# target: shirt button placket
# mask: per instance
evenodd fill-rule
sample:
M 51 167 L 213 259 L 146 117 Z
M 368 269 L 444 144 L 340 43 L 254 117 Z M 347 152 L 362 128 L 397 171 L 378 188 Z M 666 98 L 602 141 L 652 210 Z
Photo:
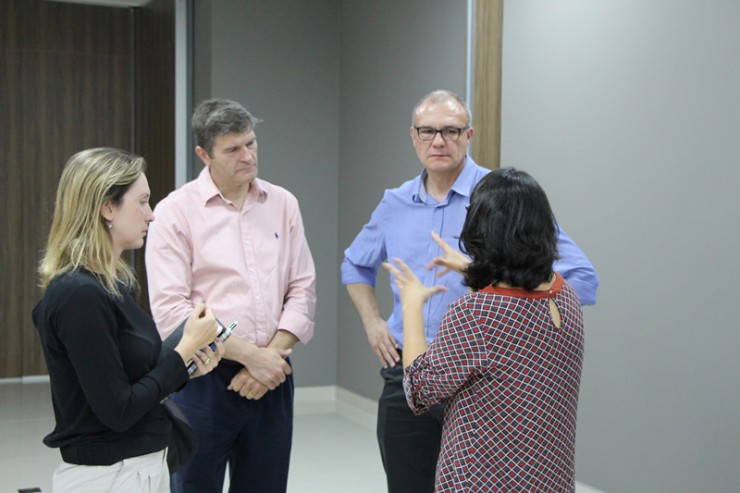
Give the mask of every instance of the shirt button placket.
M 437 205 L 432 211 L 431 230 L 437 233 L 441 238 L 443 231 L 445 205 Z M 434 240 L 430 236 L 427 241 L 428 247 L 425 263 L 433 258 L 441 253 L 441 249 Z M 438 278 L 436 277 L 437 269 L 425 270 L 422 281 L 425 286 L 430 287 L 434 285 L 438 282 Z M 428 320 L 432 318 L 432 314 L 434 303 L 434 299 L 426 302 L 426 311 L 425 318 Z M 432 332 L 437 329 L 426 324 L 426 336 L 428 340 L 432 338 Z

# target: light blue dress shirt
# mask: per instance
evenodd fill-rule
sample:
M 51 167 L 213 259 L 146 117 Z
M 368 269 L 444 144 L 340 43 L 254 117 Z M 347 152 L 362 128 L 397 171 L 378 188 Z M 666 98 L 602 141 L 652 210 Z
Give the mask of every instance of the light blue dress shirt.
M 426 338 L 429 343 L 433 340 L 450 303 L 468 292 L 460 274 L 451 272 L 442 277 L 435 277 L 438 269 L 428 270 L 424 266 L 443 253 L 431 236 L 432 230 L 451 246 L 459 249 L 459 236 L 462 230 L 471 193 L 476 185 L 490 170 L 479 166 L 468 156 L 464 167 L 444 201 L 438 203 L 423 187 L 424 172 L 395 189 L 387 190 L 368 222 L 346 251 L 341 267 L 342 283 L 375 285 L 378 268 L 385 259 L 399 258 L 408 264 L 425 286 L 443 285 L 448 289 L 431 297 L 424 306 L 424 321 Z M 599 279 L 591 263 L 582 251 L 563 230 L 559 228 L 558 241 L 559 258 L 553 266 L 573 287 L 583 305 L 595 304 Z M 394 309 L 388 321 L 389 330 L 399 345 L 403 347 L 403 325 L 401 305 L 397 287 L 391 282 L 394 299 Z

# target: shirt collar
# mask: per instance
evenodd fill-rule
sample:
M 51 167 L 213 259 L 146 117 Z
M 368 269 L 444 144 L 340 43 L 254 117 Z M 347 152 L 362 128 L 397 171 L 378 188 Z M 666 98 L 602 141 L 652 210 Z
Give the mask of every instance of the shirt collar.
M 465 165 L 456 180 L 452 185 L 451 190 L 460 195 L 469 198 L 475 185 L 475 164 L 470 156 L 466 155 Z M 426 169 L 423 169 L 420 175 L 416 176 L 416 182 L 413 188 L 412 201 L 419 203 L 426 203 L 428 194 L 424 186 L 425 179 L 427 175 Z
M 543 290 L 531 291 L 520 288 L 506 288 L 488 285 L 481 289 L 480 292 L 502 295 L 503 296 L 518 297 L 535 299 L 548 298 L 552 298 L 562 290 L 564 281 L 561 275 L 555 272 L 555 279 L 549 289 Z
M 201 171 L 197 179 L 198 190 L 203 206 L 204 206 L 212 199 L 217 196 L 221 198 L 221 200 L 228 202 L 216 185 L 211 176 L 208 167 L 204 167 Z M 264 202 L 267 197 L 267 191 L 259 179 L 255 178 L 251 184 L 248 196 L 256 196 L 257 201 Z

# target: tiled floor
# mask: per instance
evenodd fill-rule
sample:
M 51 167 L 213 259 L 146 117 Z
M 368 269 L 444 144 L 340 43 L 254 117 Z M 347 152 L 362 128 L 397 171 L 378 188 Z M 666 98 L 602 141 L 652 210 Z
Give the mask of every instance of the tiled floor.
M 296 410 L 294 438 L 288 492 L 293 493 L 381 493 L 385 491 L 385 481 L 374 432 L 374 418 L 367 410 L 367 404 L 359 406 L 330 402 L 333 392 L 327 394 L 326 387 L 313 393 L 310 389 L 298 389 L 296 396 Z M 53 421 L 48 382 L 34 383 L 0 383 L 0 475 L 3 491 L 15 493 L 20 489 L 38 487 L 44 493 L 51 493 L 51 475 L 59 460 L 59 452 L 43 446 L 41 440 L 53 427 Z M 576 493 L 604 493 L 578 483 Z

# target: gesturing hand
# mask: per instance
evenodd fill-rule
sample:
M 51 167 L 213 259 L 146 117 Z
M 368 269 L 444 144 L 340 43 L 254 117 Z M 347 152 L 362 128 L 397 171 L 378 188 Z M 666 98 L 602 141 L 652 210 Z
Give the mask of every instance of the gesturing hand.
M 444 267 L 437 275 L 438 278 L 446 274 L 451 270 L 463 274 L 465 270 L 470 263 L 470 260 L 443 240 L 437 233 L 431 232 L 432 237 L 442 250 L 443 255 L 434 258 L 425 266 L 429 271 L 436 266 Z
M 383 267 L 391 273 L 394 277 L 394 282 L 398 288 L 401 301 L 404 306 L 422 306 L 432 295 L 447 290 L 444 286 L 436 285 L 438 286 L 427 287 L 422 284 L 410 268 L 401 259 L 395 258 L 392 260 L 397 264 L 397 268 L 388 262 L 383 262 Z

